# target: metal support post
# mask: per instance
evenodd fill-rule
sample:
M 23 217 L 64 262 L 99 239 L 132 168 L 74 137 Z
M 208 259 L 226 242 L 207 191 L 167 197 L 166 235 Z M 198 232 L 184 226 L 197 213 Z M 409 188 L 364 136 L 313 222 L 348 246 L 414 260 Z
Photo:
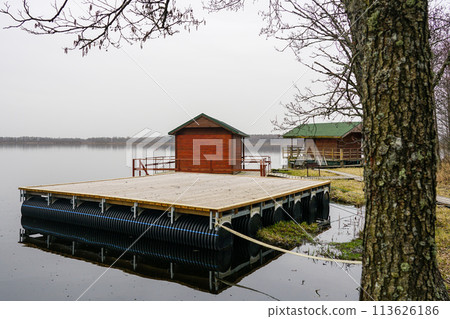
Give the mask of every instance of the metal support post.
M 219 290 L 219 286 L 217 278 L 217 272 L 213 272 L 214 279 L 215 291 L 217 292 Z
M 211 271 L 209 271 L 209 289 L 211 293 L 213 290 L 213 272 Z
M 109 208 L 111 206 L 106 203 L 106 199 L 102 198 L 100 204 L 99 202 L 100 209 L 101 207 L 101 212 L 102 214 L 106 212 Z
M 77 197 L 75 196 L 73 196 L 71 201 L 72 205 L 72 208 L 74 211 L 77 206 Z
M 172 206 L 169 211 L 169 215 L 171 220 L 171 224 L 175 223 L 174 222 L 174 209 Z
M 24 190 L 20 190 L 20 202 L 22 202 L 26 200 L 26 191 Z
M 133 205 L 133 207 L 131 209 L 134 218 L 137 218 L 138 214 L 138 203 L 135 202 Z
M 177 220 L 181 215 L 179 213 L 175 212 L 175 208 L 173 207 L 171 207 L 168 213 L 168 216 L 171 220 L 171 224 L 172 224 L 177 221 Z
M 213 213 L 214 212 L 210 211 L 209 222 L 209 229 L 212 230 L 213 228 Z

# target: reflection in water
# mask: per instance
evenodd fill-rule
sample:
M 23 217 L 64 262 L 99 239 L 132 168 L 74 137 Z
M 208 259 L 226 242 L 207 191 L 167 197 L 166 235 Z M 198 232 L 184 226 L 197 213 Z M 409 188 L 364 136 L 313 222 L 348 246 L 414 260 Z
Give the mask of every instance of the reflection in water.
M 234 246 L 220 251 L 214 251 L 173 244 L 142 238 L 130 248 L 136 239 L 125 235 L 37 219 L 22 217 L 22 227 L 20 240 L 27 246 L 55 253 L 70 258 L 80 259 L 107 267 L 113 265 L 113 267 L 143 277 L 174 282 L 206 292 L 218 294 L 231 286 L 237 285 L 243 278 L 272 261 L 281 254 L 241 240 L 235 240 Z M 262 292 L 257 291 L 274 299 L 273 297 Z
M 331 229 L 317 236 L 317 240 L 325 243 L 334 242 L 348 242 L 358 237 L 363 230 L 364 225 L 365 207 L 357 208 L 350 206 L 346 206 L 333 203 L 330 203 L 330 210 L 334 213 L 330 215 L 330 223 Z

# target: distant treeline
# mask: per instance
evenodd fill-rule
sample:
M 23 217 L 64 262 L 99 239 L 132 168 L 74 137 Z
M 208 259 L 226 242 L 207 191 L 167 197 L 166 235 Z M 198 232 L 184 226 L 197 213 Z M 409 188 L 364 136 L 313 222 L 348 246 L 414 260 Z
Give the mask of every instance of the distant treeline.
M 130 138 L 124 137 L 98 137 L 82 139 L 83 138 L 61 138 L 39 137 L 33 137 L 26 136 L 22 137 L 0 137 L 0 145 L 109 145 L 126 146 L 126 141 Z
M 65 145 L 69 146 L 73 145 L 104 146 L 126 146 L 126 143 L 129 137 L 95 137 L 83 139 L 84 138 L 60 138 L 40 137 L 36 137 L 25 136 L 21 137 L 0 137 L 0 145 Z M 277 139 L 282 137 L 276 134 L 261 134 L 257 135 L 251 135 L 245 139 L 249 140 L 253 145 L 260 139 L 265 139 L 268 146 L 270 143 L 270 139 Z M 172 143 L 175 141 L 171 141 Z

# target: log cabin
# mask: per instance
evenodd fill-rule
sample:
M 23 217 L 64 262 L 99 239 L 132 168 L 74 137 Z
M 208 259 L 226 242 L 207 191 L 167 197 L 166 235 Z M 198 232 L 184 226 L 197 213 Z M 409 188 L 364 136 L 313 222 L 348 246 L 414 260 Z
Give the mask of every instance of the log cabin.
M 305 139 L 305 141 L 312 141 L 315 143 L 305 143 L 305 145 L 309 145 L 313 144 L 313 150 L 308 146 L 307 152 L 320 156 L 326 161 L 331 162 L 349 163 L 351 164 L 361 162 L 362 158 L 362 122 L 336 122 L 334 123 L 323 123 L 303 124 L 289 131 L 283 135 L 284 138 L 297 139 Z M 292 145 L 288 150 L 289 158 L 296 158 L 296 154 L 302 151 L 300 147 L 295 147 L 293 142 Z

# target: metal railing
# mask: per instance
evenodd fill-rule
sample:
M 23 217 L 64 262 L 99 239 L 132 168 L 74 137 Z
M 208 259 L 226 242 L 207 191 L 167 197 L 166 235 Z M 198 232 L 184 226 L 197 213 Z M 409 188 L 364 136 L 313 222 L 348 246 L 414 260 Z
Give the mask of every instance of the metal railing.
M 151 175 L 156 172 L 167 171 L 201 172 L 208 173 L 221 173 L 246 172 L 259 172 L 261 176 L 267 176 L 271 169 L 271 156 L 246 156 L 235 160 L 231 159 L 223 160 L 210 160 L 202 159 L 195 161 L 192 159 L 178 159 L 173 156 L 159 156 L 155 157 L 137 158 L 132 160 L 132 177 Z M 240 163 L 240 168 L 234 168 L 233 165 L 226 165 L 231 162 Z M 254 164 L 259 164 L 257 168 L 248 167 L 248 165 L 255 166 Z
M 289 146 L 283 149 L 283 158 L 287 158 L 289 160 L 294 160 L 299 158 L 308 159 L 319 159 L 323 161 L 359 161 L 363 159 L 363 151 L 359 148 L 327 148 L 312 150 L 313 149 L 304 150 L 303 148 L 295 146 Z
M 260 172 L 260 176 L 267 176 L 267 175 L 271 170 L 271 157 L 269 156 L 244 156 L 242 159 L 241 166 L 242 168 L 238 171 L 258 171 Z M 259 164 L 259 169 L 256 169 L 246 168 L 246 164 Z
M 132 160 L 132 175 L 134 178 L 137 174 L 140 176 L 152 175 L 148 172 L 155 171 L 166 171 L 175 170 L 175 165 L 176 161 L 175 156 L 156 156 L 158 157 L 153 157 L 137 158 Z

